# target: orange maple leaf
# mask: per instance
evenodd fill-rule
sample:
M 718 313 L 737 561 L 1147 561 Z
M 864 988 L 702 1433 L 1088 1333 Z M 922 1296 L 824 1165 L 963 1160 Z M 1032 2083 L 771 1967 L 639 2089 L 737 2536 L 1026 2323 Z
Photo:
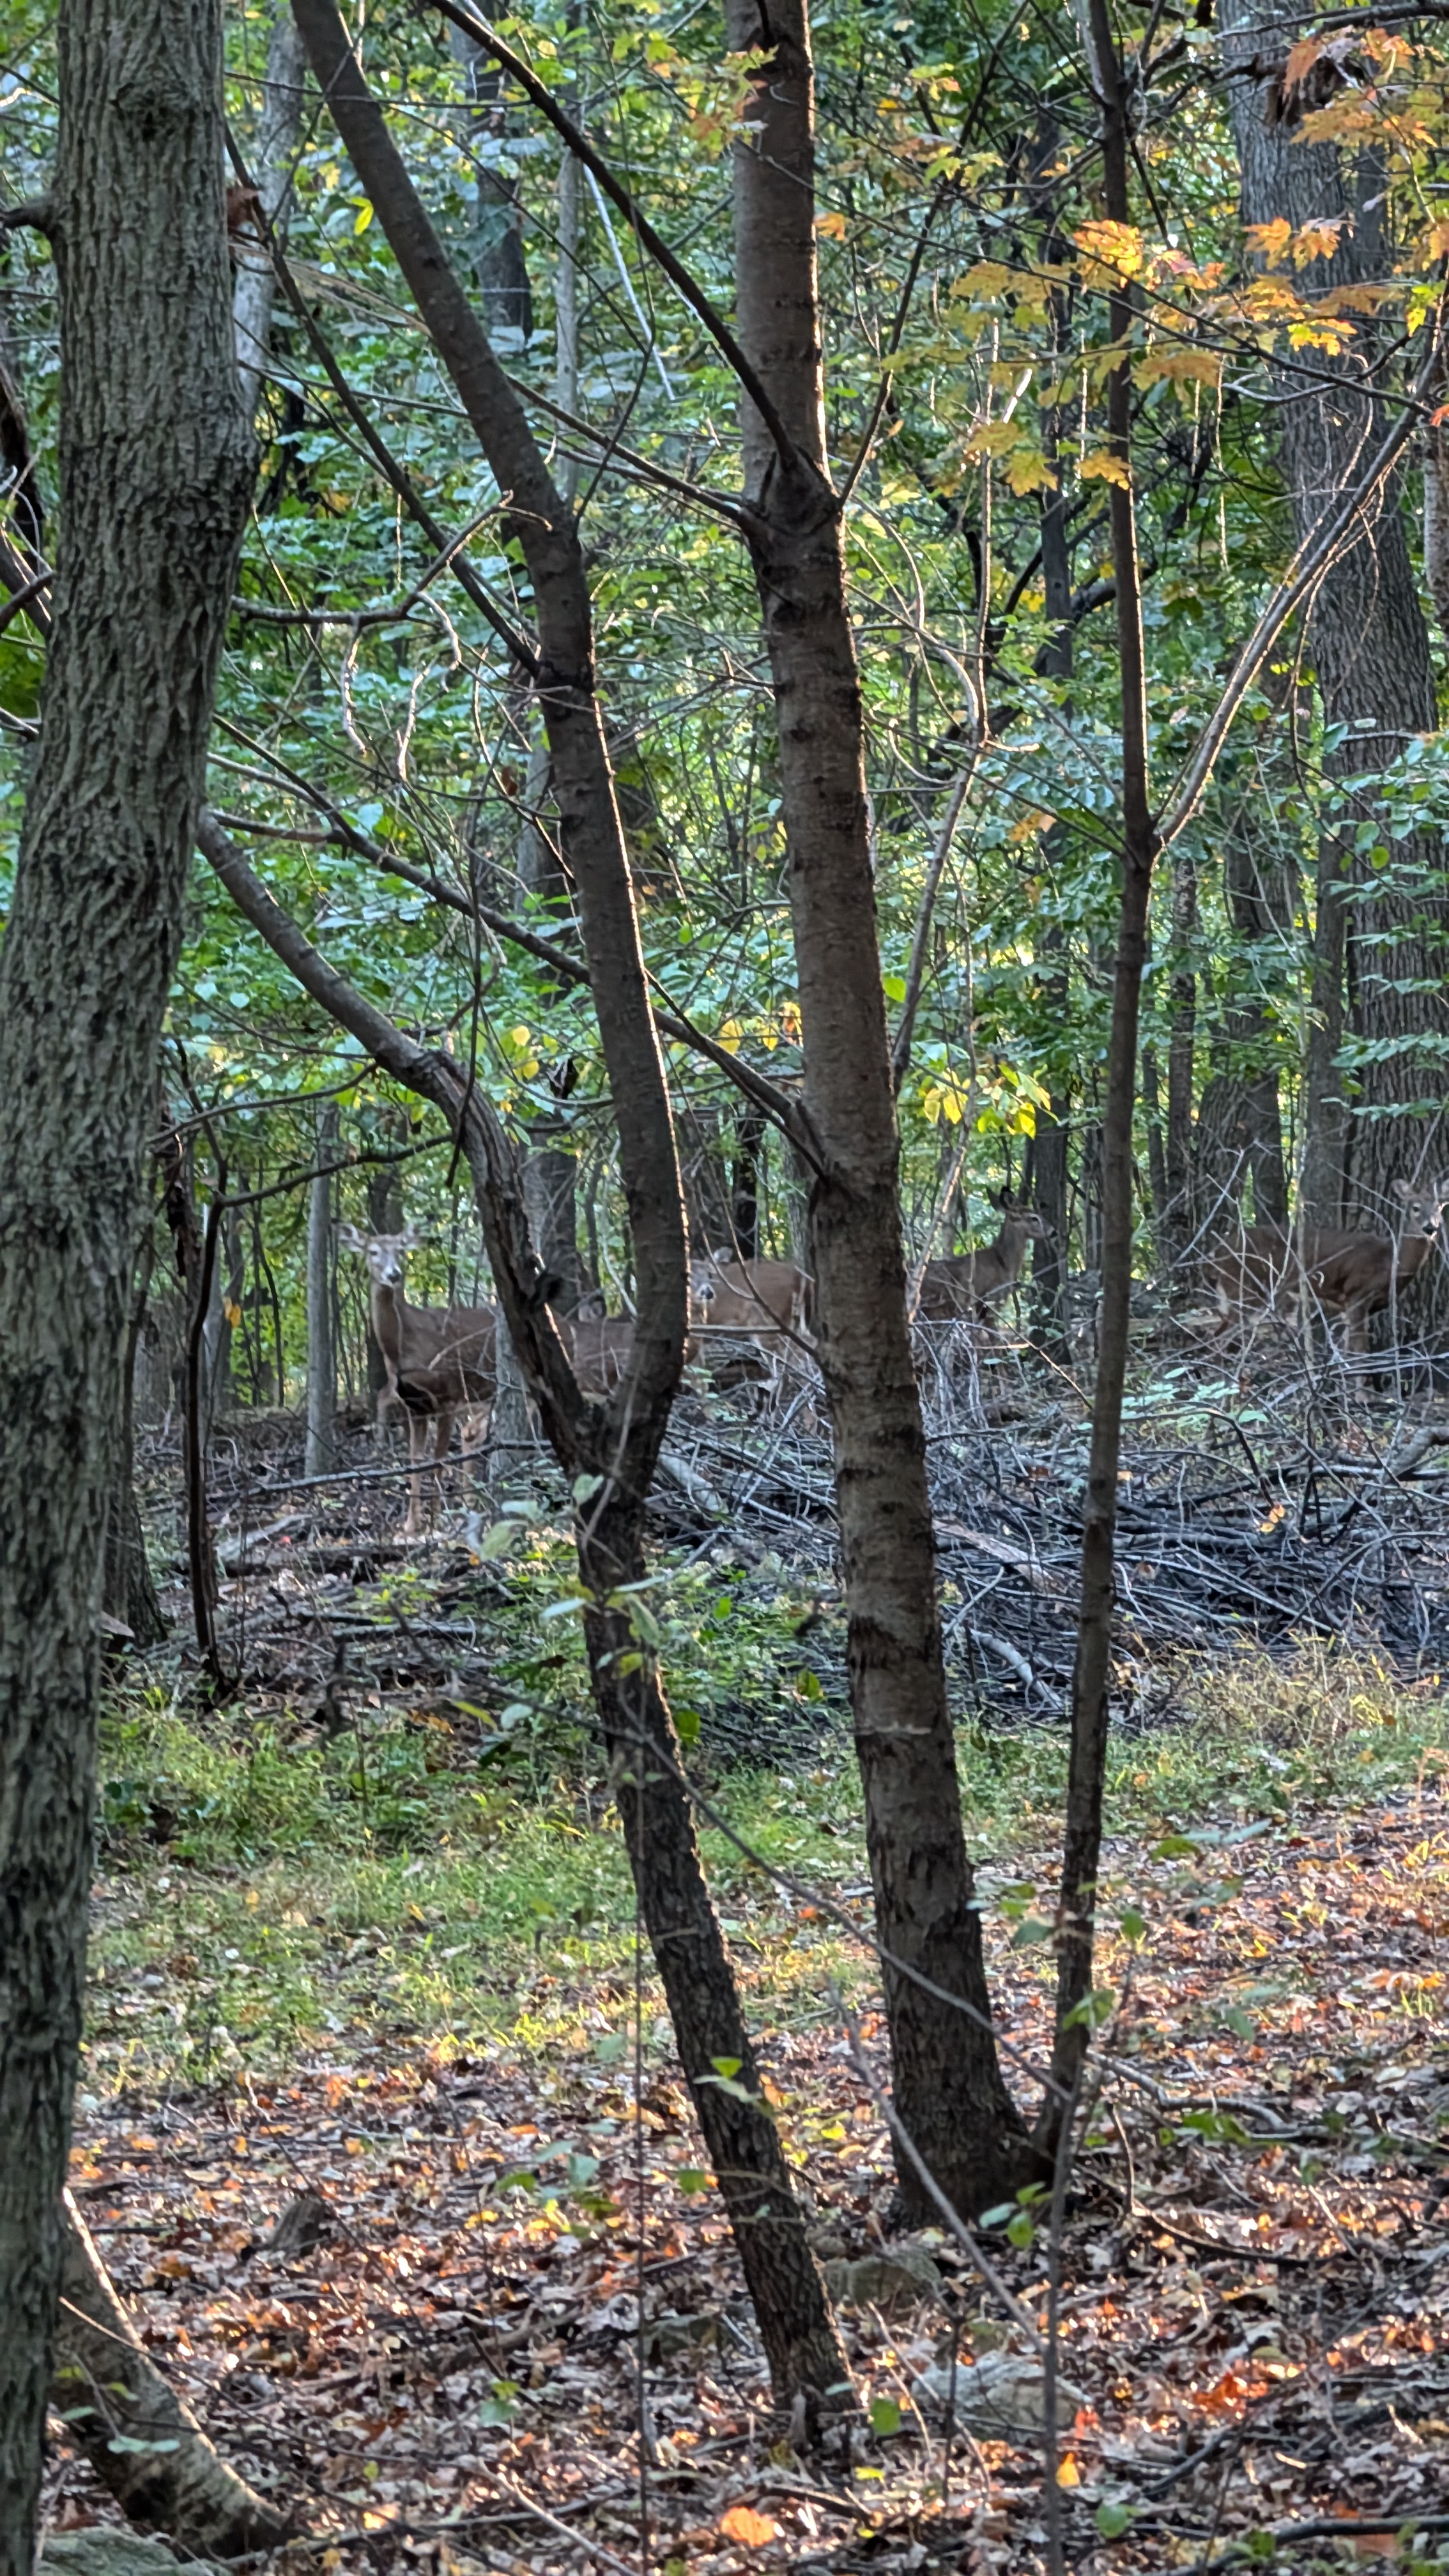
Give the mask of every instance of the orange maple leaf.
M 779 2536 L 779 2526 L 769 2517 L 742 2503 L 731 2508 L 721 2517 L 718 2527 L 720 2533 L 747 2548 L 762 2548 Z

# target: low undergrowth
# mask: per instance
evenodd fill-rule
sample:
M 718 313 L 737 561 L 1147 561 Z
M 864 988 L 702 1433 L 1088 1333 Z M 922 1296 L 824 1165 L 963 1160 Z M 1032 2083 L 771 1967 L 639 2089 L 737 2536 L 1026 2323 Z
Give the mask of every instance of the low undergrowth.
M 555 1548 L 525 1536 L 497 1633 L 500 1686 L 487 1709 L 469 1700 L 360 1690 L 330 1726 L 272 1696 L 201 1714 L 179 1691 L 135 1676 L 114 1690 L 103 1731 L 102 1880 L 93 1935 L 90 2087 L 147 2091 L 347 2047 L 362 2030 L 459 2050 L 505 2034 L 542 2045 L 576 2028 L 578 1991 L 631 1968 L 636 1926 L 627 1862 L 587 1725 L 576 1620 L 538 1615 L 560 1597 Z M 843 1712 L 831 1608 L 754 1574 L 747 1587 L 698 1566 L 662 1585 L 652 1614 L 697 1778 L 706 1861 L 745 1985 L 778 2022 L 817 2020 L 828 1987 L 864 1991 L 871 1956 L 850 1926 L 869 1915 L 858 1781 Z M 1443 1701 L 1437 1675 L 1406 1687 L 1376 1662 L 1308 1647 L 1286 1664 L 1252 1653 L 1160 1674 L 1155 1708 L 1130 1714 L 1112 1737 L 1108 1829 L 1122 1854 L 1174 1836 L 1237 1836 L 1316 1808 L 1370 1799 L 1445 1770 Z M 1063 1729 L 997 1730 L 973 1720 L 958 1736 L 969 1837 L 989 1909 L 1048 1911 L 1067 1753 Z M 737 1759 L 752 1706 L 757 1739 L 780 1748 L 767 1769 Z

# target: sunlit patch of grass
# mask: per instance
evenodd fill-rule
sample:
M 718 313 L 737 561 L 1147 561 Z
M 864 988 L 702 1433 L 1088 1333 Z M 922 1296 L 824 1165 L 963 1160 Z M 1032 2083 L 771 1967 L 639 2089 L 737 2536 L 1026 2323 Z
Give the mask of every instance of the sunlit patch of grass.
M 526 1744 L 472 1756 L 399 1711 L 368 1711 L 360 1739 L 348 1730 L 327 1747 L 274 1720 L 193 1716 L 155 1693 L 118 1702 L 103 1731 L 103 1893 L 93 1934 L 91 2083 L 151 2089 L 348 2050 L 362 2033 L 463 2050 L 503 2036 L 533 2051 L 566 2055 L 580 2046 L 580 1996 L 632 1992 L 635 1900 L 617 1821 L 582 1733 L 567 1750 L 542 1718 Z M 1376 1662 L 1308 1648 L 1284 1666 L 1259 1656 L 1181 1664 L 1167 1677 L 1158 1721 L 1112 1734 L 1107 1830 L 1129 1844 L 1213 1822 L 1282 1821 L 1301 1808 L 1360 1803 L 1446 1771 L 1444 1701 L 1437 1680 L 1405 1687 Z M 864 1994 L 874 1974 L 865 1932 L 870 1916 L 859 1778 L 843 1725 L 786 1769 L 711 1771 L 702 1735 L 701 1847 L 752 2016 L 787 2023 L 818 2018 L 835 1986 Z M 994 1887 L 1017 1859 L 1055 1852 L 1065 1784 L 1064 1730 L 995 1730 L 973 1723 L 957 1739 L 968 1841 Z

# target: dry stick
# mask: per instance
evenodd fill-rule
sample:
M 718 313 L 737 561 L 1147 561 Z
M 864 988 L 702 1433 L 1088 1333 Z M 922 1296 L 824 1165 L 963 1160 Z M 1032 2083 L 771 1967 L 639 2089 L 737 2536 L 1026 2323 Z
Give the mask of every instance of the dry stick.
M 217 1190 L 209 1206 L 187 1340 L 185 1392 L 184 1445 L 188 1558 L 197 1648 L 202 1665 L 214 1690 L 224 1694 L 232 1685 L 221 1663 L 216 1623 L 215 1565 L 208 1522 L 205 1478 L 206 1442 L 201 1403 L 201 1354 L 225 1190 L 225 1164 L 219 1165 Z

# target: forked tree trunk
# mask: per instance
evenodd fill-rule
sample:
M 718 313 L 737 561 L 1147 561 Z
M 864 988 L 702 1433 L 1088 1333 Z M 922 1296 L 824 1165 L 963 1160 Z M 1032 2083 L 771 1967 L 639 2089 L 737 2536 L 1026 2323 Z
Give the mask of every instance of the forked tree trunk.
M 64 0 L 59 19 L 60 132 L 53 195 L 61 338 L 60 541 L 42 735 L 0 969 L 0 2321 L 0 2576 L 30 2576 L 61 2248 L 61 2210 L 80 2029 L 91 1861 L 98 1609 L 145 1141 L 156 1096 L 158 1036 L 180 938 L 220 641 L 230 600 L 253 462 L 235 362 L 222 180 L 221 21 L 217 0 Z
M 740 344 L 788 437 L 785 453 L 748 400 L 743 420 L 749 537 L 772 669 L 805 1063 L 805 1100 L 824 1166 L 812 1189 L 810 1235 L 821 1365 L 830 1413 L 847 1611 L 848 1661 L 899 2115 L 938 2182 L 963 2212 L 997 2201 L 1022 2178 L 1024 2133 L 997 2060 L 945 1687 L 923 1429 L 908 1326 L 898 1190 L 898 1143 L 872 884 L 860 685 L 847 600 L 839 513 L 826 468 L 815 235 L 813 70 L 804 0 L 727 0 L 726 33 L 731 53 L 765 52 L 745 109 L 750 138 L 734 144 L 736 307 Z M 931 2211 L 914 2166 L 897 2159 L 903 2202 L 914 2217 Z
M 416 1047 L 329 971 L 223 851 L 224 835 L 208 832 L 208 853 L 293 969 L 399 1078 L 441 1106 L 465 1144 L 504 1319 L 554 1450 L 578 1487 L 578 1561 L 593 1603 L 587 1624 L 596 1703 L 618 1781 L 642 1918 L 672 2005 L 681 2061 L 728 2207 L 778 2399 L 812 2413 L 848 2379 L 819 2270 L 808 2248 L 778 2132 L 765 2104 L 726 2093 L 710 2063 L 721 2018 L 744 2037 L 732 1970 L 693 1845 L 678 1740 L 646 1650 L 633 1677 L 598 1662 L 625 1625 L 611 1594 L 617 1568 L 643 1574 L 642 1516 L 681 1370 L 688 1312 L 683 1210 L 667 1086 L 650 1009 L 630 879 L 596 688 L 590 596 L 574 512 L 554 486 L 518 400 L 461 290 L 353 54 L 334 0 L 293 0 L 298 25 L 347 150 L 463 403 L 499 490 L 508 496 L 502 529 L 526 556 L 541 654 L 534 676 L 547 733 L 563 861 L 573 882 L 615 1117 L 638 1291 L 630 1368 L 607 1408 L 584 1404 L 544 1302 L 545 1279 L 531 1247 L 518 1169 L 489 1105 L 453 1062 Z M 652 1792 L 655 1761 L 662 1784 L 642 1834 L 628 1826 L 628 1776 Z M 640 1711 L 621 1746 L 613 1693 L 634 1679 Z M 682 1982 L 676 1964 L 686 1928 L 698 1974 Z M 748 2065 L 747 2045 L 725 2048 Z

